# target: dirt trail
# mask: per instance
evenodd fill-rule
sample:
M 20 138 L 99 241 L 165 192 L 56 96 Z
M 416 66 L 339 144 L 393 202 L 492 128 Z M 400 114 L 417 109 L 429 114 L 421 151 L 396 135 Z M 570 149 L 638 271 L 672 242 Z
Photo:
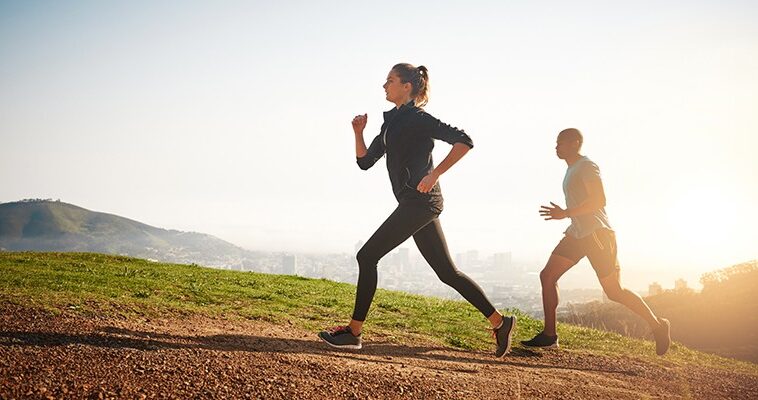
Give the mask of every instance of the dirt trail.
M 502 360 L 496 360 L 489 353 L 458 350 L 421 343 L 401 345 L 377 341 L 366 342 L 360 352 L 334 352 L 318 341 L 314 333 L 257 321 L 233 321 L 203 317 L 129 320 L 106 318 L 85 318 L 73 315 L 57 316 L 5 304 L 0 306 L 0 399 L 43 398 L 219 398 L 264 398 L 268 399 L 349 398 L 367 399 L 402 398 L 456 399 L 497 398 L 501 399 L 562 398 L 594 399 L 601 398 L 626 399 L 652 398 L 758 399 L 758 376 L 701 367 L 680 367 L 672 363 L 652 364 L 637 359 L 602 357 L 571 351 L 530 352 L 519 348 Z

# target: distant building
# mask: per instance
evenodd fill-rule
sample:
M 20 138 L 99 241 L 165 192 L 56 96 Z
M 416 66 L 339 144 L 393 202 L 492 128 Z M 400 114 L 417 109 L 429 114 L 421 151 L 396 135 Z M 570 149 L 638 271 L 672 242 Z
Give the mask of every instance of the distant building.
M 465 253 L 458 253 L 456 256 L 456 264 L 458 267 L 469 268 L 475 267 L 480 264 L 479 259 L 479 252 L 476 250 L 470 250 Z
M 461 268 L 465 266 L 465 255 L 462 253 L 457 253 L 455 259 L 455 263 L 457 267 Z
M 479 264 L 479 254 L 478 250 L 470 250 L 466 252 L 466 261 L 471 264 L 469 265 L 474 265 Z
M 494 267 L 499 270 L 505 270 L 510 268 L 512 263 L 512 252 L 504 252 L 502 253 L 496 253 L 493 255 Z
M 296 271 L 297 267 L 297 255 L 284 255 L 282 259 L 282 274 L 289 275 L 294 275 Z
M 649 285 L 648 294 L 648 296 L 654 296 L 662 293 L 663 289 L 661 285 L 657 282 L 654 282 Z
M 675 285 L 674 289 L 677 291 L 685 291 L 689 289 L 687 283 L 685 279 L 680 278 L 675 281 Z
M 409 248 L 399 248 L 398 250 L 397 263 L 400 268 L 401 266 L 401 271 L 404 271 L 411 267 Z

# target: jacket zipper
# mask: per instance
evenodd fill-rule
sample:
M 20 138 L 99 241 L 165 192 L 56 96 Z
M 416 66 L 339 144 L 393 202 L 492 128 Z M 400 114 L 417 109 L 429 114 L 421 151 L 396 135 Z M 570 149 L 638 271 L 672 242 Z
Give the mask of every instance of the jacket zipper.
M 391 124 L 398 116 L 401 111 L 398 111 L 387 123 L 382 136 L 383 138 L 383 142 L 386 150 L 387 144 L 386 138 L 387 134 L 387 133 Z
M 406 179 L 405 186 L 411 189 L 415 190 L 416 189 L 412 187 L 408 184 L 411 178 L 411 174 L 409 170 L 409 168 L 405 167 L 407 168 L 405 168 L 408 174 L 408 178 Z

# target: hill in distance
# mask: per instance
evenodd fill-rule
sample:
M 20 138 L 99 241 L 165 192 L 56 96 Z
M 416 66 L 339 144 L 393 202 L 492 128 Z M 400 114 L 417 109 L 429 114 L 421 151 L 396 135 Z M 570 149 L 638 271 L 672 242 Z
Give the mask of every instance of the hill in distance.
M 0 204 L 0 249 L 11 251 L 45 251 L 92 252 L 132 256 L 168 262 L 195 263 L 210 266 L 224 266 L 237 265 L 256 258 L 256 254 L 208 234 L 162 229 L 116 215 L 92 211 L 64 202 L 48 200 L 25 200 Z

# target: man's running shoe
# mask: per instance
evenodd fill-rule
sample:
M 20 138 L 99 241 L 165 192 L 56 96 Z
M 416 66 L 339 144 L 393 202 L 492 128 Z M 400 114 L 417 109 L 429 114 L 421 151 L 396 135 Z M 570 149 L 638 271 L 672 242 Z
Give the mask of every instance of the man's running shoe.
M 497 347 L 495 354 L 496 357 L 501 357 L 510 351 L 512 342 L 512 336 L 516 323 L 516 316 L 507 317 L 503 316 L 503 321 L 499 327 L 493 329 L 493 335 L 496 339 Z
M 357 350 L 362 348 L 362 340 L 360 335 L 354 336 L 350 327 L 348 326 L 337 326 L 321 332 L 317 335 L 329 345 L 336 348 L 349 349 Z
M 558 336 L 550 336 L 544 333 L 544 331 L 538 334 L 530 340 L 526 341 L 521 341 L 522 345 L 529 347 L 544 348 L 552 349 L 559 347 L 558 340 Z
M 656 345 L 656 351 L 657 355 L 661 356 L 665 354 L 668 350 L 670 346 L 671 342 L 670 333 L 670 323 L 666 318 L 658 318 L 660 325 L 657 329 L 653 330 L 653 334 L 655 339 Z

